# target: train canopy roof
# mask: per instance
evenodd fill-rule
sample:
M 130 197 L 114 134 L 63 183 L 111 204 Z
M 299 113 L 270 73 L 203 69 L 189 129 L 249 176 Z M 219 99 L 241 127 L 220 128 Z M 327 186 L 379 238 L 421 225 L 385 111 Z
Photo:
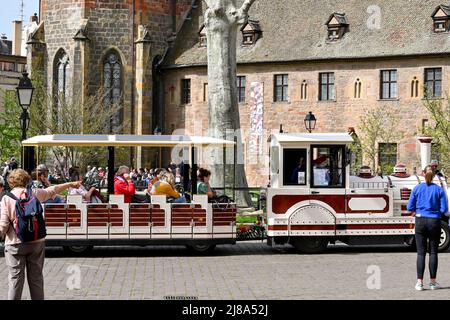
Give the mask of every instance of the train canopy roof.
M 68 135 L 62 134 L 60 135 L 43 135 L 30 138 L 22 142 L 23 147 L 32 146 L 36 147 L 45 146 L 64 146 L 87 147 L 169 147 L 181 147 L 200 146 L 233 147 L 236 142 L 208 137 L 181 135 Z
M 297 142 L 310 143 L 314 144 L 315 143 L 353 143 L 353 138 L 347 133 L 315 133 L 307 134 L 309 133 L 299 134 L 291 134 L 288 133 L 284 134 L 273 134 L 272 137 L 273 140 L 279 143 L 293 143 Z

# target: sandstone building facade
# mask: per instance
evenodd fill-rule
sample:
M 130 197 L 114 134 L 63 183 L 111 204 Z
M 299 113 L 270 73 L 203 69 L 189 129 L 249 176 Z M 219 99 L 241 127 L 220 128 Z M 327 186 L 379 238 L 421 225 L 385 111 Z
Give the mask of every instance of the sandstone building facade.
M 387 106 L 394 108 L 402 119 L 397 128 L 403 132 L 403 138 L 387 146 L 380 141 L 379 161 L 406 163 L 410 171 L 419 166 L 418 145 L 415 137 L 430 120 L 424 106 L 424 86 L 437 99 L 443 99 L 450 88 L 450 8 L 440 0 L 385 1 L 351 0 L 284 1 L 257 0 L 249 11 L 250 18 L 238 32 L 238 87 L 240 115 L 249 184 L 253 186 L 266 186 L 268 173 L 267 138 L 282 125 L 285 132 L 305 132 L 304 117 L 311 110 L 318 120 L 315 132 L 345 132 L 351 127 L 358 131 L 360 116 L 368 109 Z M 183 128 L 189 134 L 208 134 L 207 47 L 202 17 L 206 8 L 204 1 L 176 0 L 96 0 L 41 0 L 41 23 L 29 40 L 29 52 L 33 70 L 45 70 L 49 91 L 58 88 L 87 96 L 101 86 L 112 90 L 111 100 L 121 96 L 123 104 L 122 121 L 128 120 L 129 126 L 123 131 L 138 134 L 151 134 L 156 126 L 161 126 L 165 134 Z M 257 137 L 261 144 L 255 159 L 251 148 L 254 138 L 255 102 L 261 105 L 259 116 L 262 120 Z M 138 165 L 150 165 L 151 158 L 138 152 L 133 157 Z

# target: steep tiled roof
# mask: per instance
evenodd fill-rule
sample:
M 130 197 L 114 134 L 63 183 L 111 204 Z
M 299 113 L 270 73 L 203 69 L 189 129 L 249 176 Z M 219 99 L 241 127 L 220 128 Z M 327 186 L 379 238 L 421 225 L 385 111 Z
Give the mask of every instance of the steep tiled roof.
M 442 4 L 445 0 L 293 0 L 256 0 L 249 12 L 250 19 L 258 21 L 264 36 L 251 46 L 242 46 L 241 31 L 238 38 L 238 63 L 273 62 L 298 61 L 330 59 L 345 59 L 435 54 L 450 54 L 450 33 L 434 33 L 431 15 L 436 8 Z M 207 61 L 206 48 L 198 45 L 198 32 L 203 21 L 203 14 L 207 5 L 201 0 L 198 7 L 192 11 L 191 19 L 186 22 L 173 47 L 167 54 L 164 66 L 191 65 L 205 65 Z M 327 39 L 327 28 L 325 24 L 332 13 L 344 13 L 349 27 L 345 37 L 338 41 L 330 43 Z
M 450 16 L 450 6 L 445 5 L 441 5 L 437 7 L 434 11 L 432 15 L 433 17 L 439 10 L 440 9 L 448 16 Z
M 333 18 L 336 18 L 339 24 L 344 25 L 348 24 L 347 21 L 345 14 L 346 13 L 333 13 L 329 18 L 326 24 L 329 24 Z

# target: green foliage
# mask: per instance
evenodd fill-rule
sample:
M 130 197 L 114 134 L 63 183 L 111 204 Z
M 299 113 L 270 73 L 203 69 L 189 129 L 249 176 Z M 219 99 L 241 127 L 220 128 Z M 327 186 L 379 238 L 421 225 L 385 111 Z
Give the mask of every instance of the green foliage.
M 425 128 L 424 133 L 432 135 L 434 139 L 433 151 L 439 155 L 440 166 L 444 171 L 449 172 L 450 170 L 450 101 L 448 97 L 445 99 L 427 99 L 424 103 L 424 105 L 431 117 L 431 125 Z
M 9 157 L 14 156 L 16 159 L 20 159 L 21 149 L 20 143 L 21 141 L 21 129 L 19 120 L 22 110 L 17 101 L 16 92 L 14 91 L 2 91 L 0 94 L 3 98 L 3 112 L 0 112 L 0 161 L 3 162 Z
M 385 164 L 377 163 L 379 148 L 379 143 L 395 143 L 403 138 L 404 133 L 397 130 L 397 124 L 400 120 L 398 113 L 391 107 L 383 106 L 379 106 L 374 109 L 366 110 L 360 118 L 360 123 L 358 128 L 361 132 L 360 139 L 360 147 L 365 160 L 369 162 L 369 164 L 374 172 L 381 170 L 386 173 L 389 172 L 393 172 Z

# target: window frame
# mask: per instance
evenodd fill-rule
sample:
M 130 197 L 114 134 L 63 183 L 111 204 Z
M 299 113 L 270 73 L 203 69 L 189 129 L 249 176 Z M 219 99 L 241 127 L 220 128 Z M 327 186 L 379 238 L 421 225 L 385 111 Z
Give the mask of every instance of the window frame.
M 120 105 L 123 103 L 124 87 L 124 68 L 121 55 L 117 50 L 111 49 L 104 55 L 102 68 L 102 76 L 103 78 L 102 85 L 105 92 L 103 104 L 109 108 L 116 103 Z M 115 116 L 111 117 L 109 125 L 109 132 L 113 133 L 115 129 L 118 126 L 122 125 L 123 119 L 123 105 Z M 106 77 L 106 66 L 109 65 L 110 79 L 107 88 Z M 115 59 L 114 63 L 109 59 L 113 53 L 116 57 L 116 61 Z M 119 77 L 115 77 L 115 73 L 118 69 L 120 73 Z M 120 95 L 115 95 L 115 89 L 119 89 Z M 118 81 L 118 86 L 114 85 L 116 80 Z
M 379 142 L 378 145 L 378 164 L 381 171 L 383 167 L 382 156 L 381 152 L 382 150 L 382 146 L 387 145 L 395 145 L 395 163 L 394 161 L 393 166 L 394 168 L 398 161 L 399 150 L 398 147 L 398 143 L 391 143 Z M 387 153 L 387 156 L 390 157 L 394 154 L 393 152 L 391 153 Z M 387 173 L 385 174 L 389 174 L 391 173 Z
M 282 165 L 283 171 L 281 175 L 282 181 L 282 186 L 285 187 L 304 187 L 308 186 L 309 181 L 308 180 L 308 174 L 309 176 L 308 169 L 308 153 L 309 151 L 307 146 L 303 146 L 305 147 L 284 147 L 280 150 L 282 150 Z M 286 151 L 300 151 L 298 150 L 302 150 L 304 151 L 305 171 L 305 183 L 301 184 L 289 183 L 286 182 L 285 178 L 286 168 L 285 163 L 286 165 Z
M 434 32 L 436 33 L 440 33 L 447 32 L 448 30 L 448 19 L 442 18 L 443 19 L 438 19 L 434 20 Z M 438 28 L 438 24 L 443 24 L 443 28 Z
M 180 101 L 181 105 L 187 105 L 191 104 L 191 79 L 189 78 L 184 78 L 186 79 L 181 79 L 181 97 Z M 187 86 L 185 85 L 188 84 Z
M 425 68 L 424 71 L 424 85 L 426 98 L 433 99 L 437 99 L 442 98 L 442 94 L 443 74 L 443 68 L 441 67 L 438 67 L 434 68 Z M 436 95 L 436 83 L 439 82 L 440 84 L 440 95 Z M 428 91 L 429 83 L 430 81 L 432 84 L 432 95 L 430 96 Z M 428 73 L 429 71 L 433 71 L 433 79 L 428 79 Z M 440 72 L 440 79 L 436 79 L 436 71 L 439 70 Z
M 246 76 L 238 75 L 236 79 L 237 89 L 237 99 L 238 103 L 245 103 L 246 101 L 246 87 L 247 81 Z
M 310 189 L 338 189 L 342 190 L 347 188 L 347 150 L 347 146 L 338 144 L 333 145 L 327 144 L 321 145 L 311 145 L 310 148 Z M 342 153 L 342 161 L 341 165 L 342 167 L 342 186 L 316 186 L 314 183 L 314 148 L 322 149 L 329 148 L 337 148 L 341 149 Z
M 389 69 L 385 70 L 380 70 L 380 100 L 397 100 L 399 96 L 398 91 L 398 70 L 396 69 Z M 388 97 L 384 97 L 384 84 L 388 84 L 389 91 L 388 92 Z M 392 94 L 392 85 L 394 85 L 395 83 L 395 90 L 396 94 L 394 97 Z M 385 82 L 384 77 L 385 72 L 389 74 L 389 79 Z M 395 81 L 394 81 L 392 76 L 395 72 Z
M 336 101 L 336 77 L 335 72 L 323 72 L 319 73 L 319 101 Z M 326 86 L 326 97 L 324 100 L 323 97 L 323 86 Z M 327 75 L 326 83 L 322 83 L 322 77 L 323 75 Z M 330 75 L 333 75 L 333 80 L 331 83 L 330 79 Z M 331 90 L 329 89 L 332 88 L 333 94 L 333 96 L 330 95 Z
M 275 74 L 273 80 L 274 78 L 274 102 L 288 102 L 289 100 L 289 74 Z M 281 88 L 281 99 L 279 99 L 278 92 L 278 88 Z M 278 81 L 279 77 L 281 77 L 281 85 L 277 85 L 277 79 Z

